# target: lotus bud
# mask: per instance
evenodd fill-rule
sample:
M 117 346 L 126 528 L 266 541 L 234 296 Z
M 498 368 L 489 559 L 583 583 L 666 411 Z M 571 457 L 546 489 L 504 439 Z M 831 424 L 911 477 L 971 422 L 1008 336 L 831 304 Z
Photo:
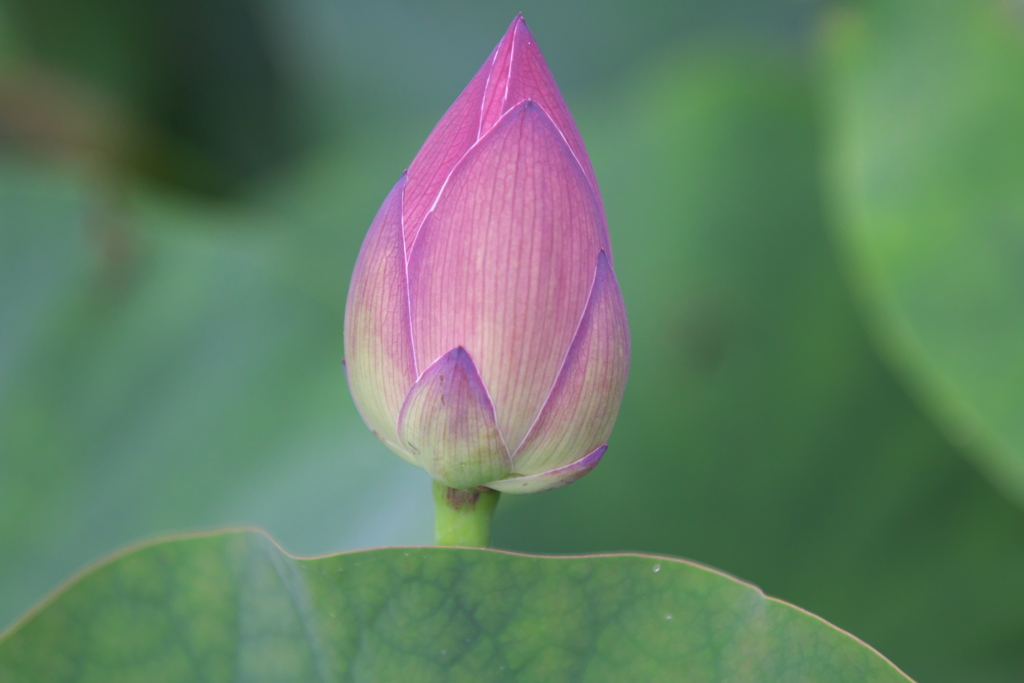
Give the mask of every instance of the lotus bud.
M 538 492 L 566 485 L 590 471 L 603 458 L 628 375 L 630 342 L 624 303 L 614 273 L 607 223 L 592 166 L 575 123 L 522 17 L 518 15 L 489 58 L 443 117 L 383 203 L 362 245 L 349 289 L 345 321 L 346 374 L 356 406 L 370 429 L 399 456 L 427 470 L 434 479 L 453 489 L 484 487 L 508 493 Z

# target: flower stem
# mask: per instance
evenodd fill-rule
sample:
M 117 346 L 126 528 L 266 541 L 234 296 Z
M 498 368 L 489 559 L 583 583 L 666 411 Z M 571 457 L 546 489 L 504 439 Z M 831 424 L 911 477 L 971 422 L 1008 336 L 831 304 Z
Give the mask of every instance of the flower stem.
M 454 489 L 434 480 L 433 487 L 436 514 L 435 531 L 435 541 L 438 546 L 487 547 L 489 539 L 491 522 L 500 493 L 489 489 Z

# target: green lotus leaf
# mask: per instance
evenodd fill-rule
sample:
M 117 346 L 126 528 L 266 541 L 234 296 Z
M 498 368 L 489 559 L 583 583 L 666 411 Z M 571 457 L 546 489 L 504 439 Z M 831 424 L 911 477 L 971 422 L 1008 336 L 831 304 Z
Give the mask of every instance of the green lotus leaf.
M 864 643 L 799 608 L 769 597 L 753 586 L 706 567 L 675 559 L 636 555 L 541 557 L 479 549 L 404 547 L 359 551 L 312 559 L 291 558 L 262 533 L 245 531 L 179 538 L 138 547 L 84 573 L 0 638 L 0 681 L 42 683 L 108 681 L 184 682 L 203 681 L 751 681 L 906 682 L 906 676 Z

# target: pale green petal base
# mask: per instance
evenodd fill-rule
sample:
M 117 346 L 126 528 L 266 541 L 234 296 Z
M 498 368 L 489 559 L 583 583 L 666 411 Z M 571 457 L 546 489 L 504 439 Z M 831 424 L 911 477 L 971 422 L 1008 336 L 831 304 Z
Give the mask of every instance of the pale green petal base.
M 509 493 L 537 493 L 552 490 L 572 483 L 592 470 L 600 461 L 607 449 L 607 445 L 602 445 L 584 457 L 566 466 L 534 475 L 513 477 L 488 483 L 486 487 L 499 491 Z

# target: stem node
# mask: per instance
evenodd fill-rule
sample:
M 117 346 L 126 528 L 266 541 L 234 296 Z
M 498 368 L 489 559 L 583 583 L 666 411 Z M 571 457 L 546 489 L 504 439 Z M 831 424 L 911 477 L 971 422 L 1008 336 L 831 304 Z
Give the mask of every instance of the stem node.
M 488 545 L 491 523 L 500 493 L 487 488 L 465 489 L 454 489 L 434 480 L 433 488 L 436 515 L 435 530 L 436 545 L 442 546 L 486 547 Z

